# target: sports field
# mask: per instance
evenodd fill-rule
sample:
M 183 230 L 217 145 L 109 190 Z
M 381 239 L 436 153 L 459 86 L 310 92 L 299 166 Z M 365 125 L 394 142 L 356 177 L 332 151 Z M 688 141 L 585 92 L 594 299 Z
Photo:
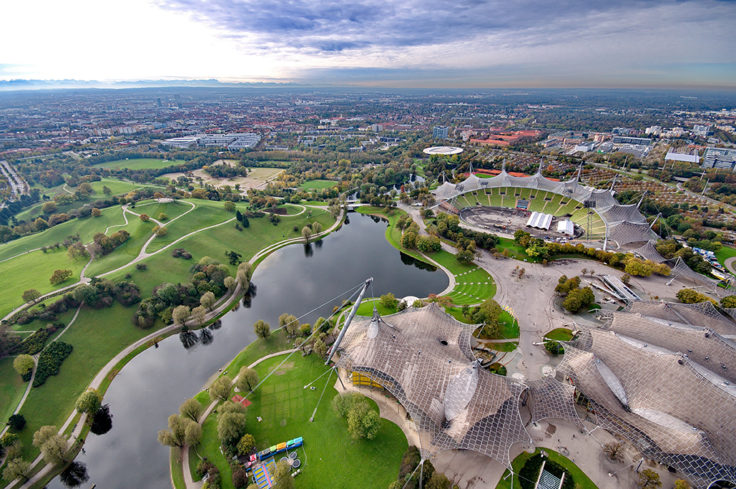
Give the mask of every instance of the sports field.
M 128 159 L 116 160 L 93 165 L 100 168 L 119 169 L 127 168 L 132 170 L 155 169 L 159 169 L 186 163 L 184 160 L 171 160 L 147 158 L 136 158 L 132 159 Z
M 337 186 L 338 182 L 331 180 L 318 179 L 314 180 L 310 180 L 305 182 L 300 185 L 300 189 L 309 191 L 312 190 L 316 190 L 332 188 Z

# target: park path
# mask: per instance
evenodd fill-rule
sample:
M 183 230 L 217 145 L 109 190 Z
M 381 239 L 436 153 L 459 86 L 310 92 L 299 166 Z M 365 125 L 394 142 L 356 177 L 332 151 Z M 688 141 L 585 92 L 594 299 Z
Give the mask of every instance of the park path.
M 193 481 L 191 474 L 191 469 L 189 463 L 189 446 L 185 445 L 181 451 L 183 472 L 185 484 L 188 489 L 199 489 L 204 484 L 200 481 Z M 299 349 L 295 348 L 269 354 L 258 359 L 249 365 L 248 368 L 253 368 L 265 360 L 279 356 L 296 352 Z M 197 422 L 202 425 L 216 407 L 220 401 L 215 400 L 211 402 L 200 416 Z M 233 384 L 238 380 L 239 374 L 232 380 Z M 206 385 L 202 388 L 208 389 L 210 385 Z
M 87 389 L 98 389 L 106 378 L 117 365 L 121 361 L 128 355 L 141 346 L 157 338 L 174 332 L 182 326 L 171 324 L 140 339 L 123 349 L 100 370 L 89 385 Z M 207 313 L 205 322 L 215 317 L 222 312 L 229 306 L 231 299 L 238 297 L 243 287 L 238 283 L 235 289 L 229 294 L 222 297 L 213 310 Z M 303 238 L 292 238 L 271 245 L 257 252 L 249 261 L 252 265 L 269 253 L 281 247 L 298 242 L 304 242 Z M 41 470 L 20 486 L 16 484 L 15 489 L 29 489 L 36 483 L 50 474 L 55 467 L 46 463 Z M 74 428 L 67 443 L 70 450 L 78 438 L 86 422 L 87 415 L 83 413 Z M 333 224 L 326 230 L 313 236 L 313 238 L 325 236 L 339 227 L 346 212 L 342 211 Z M 73 410 L 59 431 L 62 435 L 73 421 L 77 412 Z M 29 470 L 33 471 L 38 465 L 43 463 L 43 458 L 40 454 L 32 463 Z M 188 236 L 207 229 L 221 225 L 234 219 L 234 218 L 222 223 L 204 228 L 189 234 Z M 184 323 L 196 326 L 192 319 Z M 17 411 L 21 409 L 23 403 L 19 403 Z M 152 254 L 160 252 L 167 248 L 163 248 Z M 68 286 L 72 287 L 80 284 L 78 283 Z M 168 246 L 171 246 L 180 240 L 178 240 Z M 185 460 L 189 458 L 187 453 Z M 123 267 L 129 266 L 132 262 Z
M 734 267 L 734 263 L 736 262 L 736 257 L 730 257 L 725 260 L 724 264 L 728 271 L 732 273 L 736 274 L 736 267 Z

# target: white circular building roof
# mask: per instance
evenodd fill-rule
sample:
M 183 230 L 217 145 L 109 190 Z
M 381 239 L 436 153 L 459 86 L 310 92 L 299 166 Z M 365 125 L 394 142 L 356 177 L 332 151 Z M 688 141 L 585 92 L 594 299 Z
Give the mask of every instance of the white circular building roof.
M 450 155 L 459 154 L 464 151 L 462 148 L 450 146 L 434 146 L 432 147 L 426 148 L 422 151 L 426 154 L 431 155 Z

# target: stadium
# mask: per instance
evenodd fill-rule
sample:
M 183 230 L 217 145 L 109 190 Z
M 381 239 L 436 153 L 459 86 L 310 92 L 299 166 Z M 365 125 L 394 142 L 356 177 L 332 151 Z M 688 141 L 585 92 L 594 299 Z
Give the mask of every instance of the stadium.
M 640 204 L 622 205 L 617 202 L 612 190 L 590 188 L 579 183 L 580 169 L 573 180 L 557 181 L 541 175 L 542 161 L 537 172 L 531 176 L 506 172 L 505 164 L 498 175 L 482 178 L 472 172 L 465 180 L 457 184 L 445 182 L 434 191 L 435 198 L 445 210 L 457 213 L 466 224 L 477 226 L 482 220 L 477 218 L 483 214 L 493 215 L 500 208 L 513 208 L 529 214 L 536 213 L 542 215 L 543 229 L 548 231 L 554 222 L 565 223 L 568 219 L 577 231 L 566 235 L 601 242 L 602 248 L 610 250 L 633 251 L 658 237 L 638 208 Z M 530 228 L 535 223 L 529 223 Z

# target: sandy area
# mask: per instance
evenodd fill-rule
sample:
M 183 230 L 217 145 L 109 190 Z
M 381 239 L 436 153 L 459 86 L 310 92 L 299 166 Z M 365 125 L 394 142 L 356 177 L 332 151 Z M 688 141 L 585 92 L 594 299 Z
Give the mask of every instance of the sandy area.
M 201 178 L 204 183 L 207 183 L 219 188 L 228 185 L 233 187 L 239 183 L 241 188 L 241 193 L 245 193 L 249 189 L 258 189 L 265 188 L 268 182 L 276 178 L 276 177 L 285 170 L 277 168 L 251 168 L 247 177 L 222 178 L 222 179 L 212 177 L 201 169 L 190 172 L 192 177 L 196 179 Z M 176 180 L 180 176 L 186 175 L 182 172 L 175 172 L 162 175 L 162 177 Z M 227 164 L 234 164 L 233 160 L 219 160 L 212 165 Z

